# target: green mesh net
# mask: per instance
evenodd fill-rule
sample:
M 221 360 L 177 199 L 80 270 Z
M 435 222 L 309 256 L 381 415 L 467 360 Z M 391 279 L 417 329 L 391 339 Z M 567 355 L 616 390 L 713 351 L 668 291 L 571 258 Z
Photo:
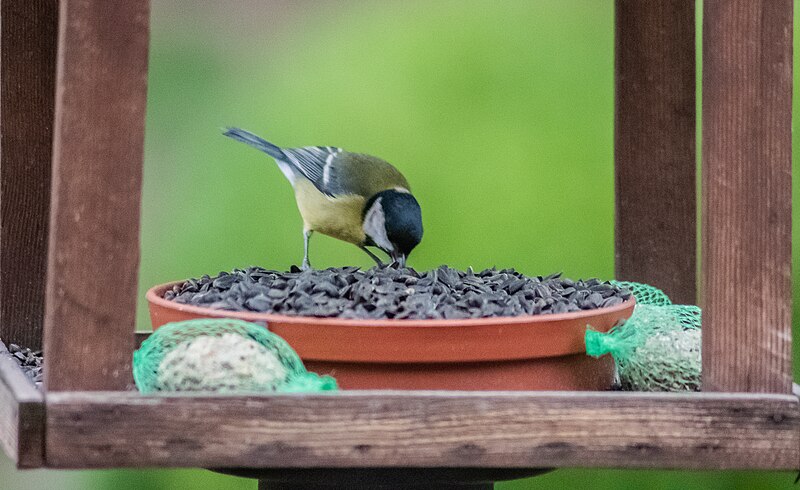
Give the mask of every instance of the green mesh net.
M 634 391 L 699 391 L 701 378 L 701 309 L 692 305 L 673 305 L 665 294 L 656 288 L 636 283 L 618 283 L 630 288 L 638 301 L 632 316 L 623 324 L 613 328 L 607 334 L 588 329 L 585 337 L 587 354 L 596 357 L 611 353 L 616 363 L 622 389 Z
M 133 375 L 137 387 L 142 393 L 165 392 L 185 392 L 208 391 L 222 393 L 284 392 L 312 392 L 337 390 L 336 380 L 329 376 L 321 376 L 307 371 L 296 353 L 285 340 L 259 325 L 233 319 L 199 319 L 167 324 L 156 330 L 133 355 Z

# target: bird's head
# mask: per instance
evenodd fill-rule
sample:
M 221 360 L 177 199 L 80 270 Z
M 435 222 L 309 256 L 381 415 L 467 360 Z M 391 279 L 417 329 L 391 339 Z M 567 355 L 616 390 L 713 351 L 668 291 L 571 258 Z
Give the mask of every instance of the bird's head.
M 398 188 L 380 192 L 370 198 L 365 205 L 364 212 L 363 229 L 366 235 L 368 244 L 377 246 L 389 255 L 393 261 L 404 267 L 407 256 L 420 243 L 423 233 L 421 210 L 419 204 L 412 194 L 404 189 Z

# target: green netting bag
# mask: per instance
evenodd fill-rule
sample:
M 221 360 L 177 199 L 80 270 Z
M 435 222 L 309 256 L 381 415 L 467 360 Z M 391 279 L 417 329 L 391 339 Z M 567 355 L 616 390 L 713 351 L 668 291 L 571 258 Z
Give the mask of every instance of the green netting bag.
M 659 305 L 637 304 L 633 314 L 625 323 L 603 333 L 588 329 L 585 337 L 587 354 L 596 357 L 611 353 L 616 363 L 622 389 L 634 391 L 699 391 L 701 378 L 701 311 L 699 307 L 688 305 Z
M 656 305 L 661 306 L 668 305 L 672 305 L 672 302 L 668 296 L 661 290 L 650 285 L 636 282 L 622 281 L 614 280 L 610 282 L 622 288 L 628 288 L 636 299 L 637 304 L 644 305 Z
M 299 357 L 286 341 L 259 325 L 235 319 L 199 319 L 167 324 L 156 330 L 133 355 L 133 373 L 136 386 L 142 393 L 163 392 L 188 392 L 207 391 L 223 393 L 284 392 L 310 392 L 337 390 L 336 380 L 329 376 L 321 376 L 307 371 Z

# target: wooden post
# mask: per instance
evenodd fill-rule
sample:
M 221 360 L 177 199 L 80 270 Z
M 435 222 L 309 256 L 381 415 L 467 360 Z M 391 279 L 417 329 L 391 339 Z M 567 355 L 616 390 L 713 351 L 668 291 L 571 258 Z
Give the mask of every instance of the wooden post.
M 56 0 L 1 0 L 0 5 L 0 341 L 17 343 L 33 349 L 41 349 L 47 248 L 47 238 L 50 197 L 50 183 L 58 7 Z
M 616 0 L 616 67 L 615 140 L 616 206 L 616 279 L 646 282 L 662 289 L 677 303 L 696 304 L 696 232 L 695 81 L 695 14 L 693 1 L 677 0 Z
M 703 43 L 702 295 L 703 317 L 703 387 L 704 391 L 791 392 L 791 172 L 792 0 L 704 0 Z
M 149 6 L 147 0 L 61 0 L 53 162 L 53 180 L 45 323 L 45 384 L 48 390 L 106 390 L 125 389 L 130 379 L 131 354 L 133 347 L 139 249 L 139 218 L 146 91 Z

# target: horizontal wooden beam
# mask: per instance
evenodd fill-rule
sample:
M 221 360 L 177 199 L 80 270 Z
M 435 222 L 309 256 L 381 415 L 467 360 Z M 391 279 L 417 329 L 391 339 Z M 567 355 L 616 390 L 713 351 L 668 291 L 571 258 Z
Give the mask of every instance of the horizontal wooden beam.
M 15 462 L 18 468 L 32 468 L 41 467 L 43 463 L 44 439 L 44 412 L 43 395 L 34 386 L 10 357 L 4 347 L 0 346 L 0 446 L 10 459 Z
M 428 467 L 503 468 L 597 467 L 713 469 L 797 469 L 800 465 L 800 411 L 797 398 L 790 395 L 750 394 L 697 394 L 575 393 L 351 392 L 329 395 L 298 395 L 231 397 L 166 396 L 148 397 L 126 392 L 54 392 L 47 396 L 46 465 L 57 468 L 167 467 L 260 468 Z

